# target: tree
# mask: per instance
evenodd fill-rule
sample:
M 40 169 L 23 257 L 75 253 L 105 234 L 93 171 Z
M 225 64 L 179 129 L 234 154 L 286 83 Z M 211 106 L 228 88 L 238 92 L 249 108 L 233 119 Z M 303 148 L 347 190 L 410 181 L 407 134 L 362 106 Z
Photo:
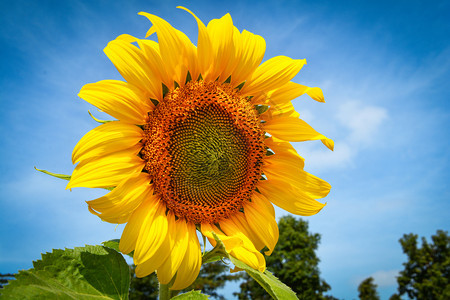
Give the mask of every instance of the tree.
M 318 267 L 319 259 L 315 252 L 320 241 L 320 234 L 312 234 L 308 232 L 308 223 L 300 219 L 296 219 L 290 216 L 280 218 L 278 225 L 280 233 L 278 244 L 271 256 L 266 257 L 266 261 L 267 269 L 271 272 L 294 291 L 300 299 L 334 299 L 333 297 L 322 294 L 332 288 L 320 277 L 320 272 Z M 246 274 L 243 274 L 244 281 L 240 286 L 240 293 L 233 293 L 241 299 L 271 299 L 269 295 L 262 287 Z
M 203 264 L 198 277 L 192 285 L 181 291 L 181 293 L 193 290 L 200 290 L 205 294 L 209 295 L 211 299 L 217 299 L 224 300 L 225 298 L 217 292 L 217 289 L 223 287 L 227 281 L 235 281 L 241 278 L 241 274 L 231 274 L 229 271 L 230 268 L 221 261 L 217 261 L 211 263 Z M 129 296 L 130 300 L 137 300 L 158 299 L 158 280 L 155 273 L 152 274 L 143 278 L 137 278 L 135 275 L 135 267 L 134 265 L 130 267 L 132 272 L 131 281 L 130 292 Z
M 405 254 L 407 255 L 408 259 L 404 264 L 404 270 L 400 272 L 400 276 L 397 279 L 399 296 L 407 294 L 409 298 L 418 299 L 450 299 L 450 237 L 446 231 L 438 230 L 436 234 L 431 237 L 433 243 L 428 243 L 426 239 L 422 236 L 422 244 L 420 248 L 418 245 L 418 236 L 414 234 L 406 234 L 399 240 Z
M 402 300 L 400 296 L 398 294 L 394 294 L 388 299 L 391 300 Z
M 0 288 L 1 288 L 9 282 L 7 281 L 13 280 L 15 278 L 14 274 L 9 273 L 5 274 L 1 274 L 0 272 Z
M 137 278 L 135 274 L 135 270 L 136 266 L 134 265 L 130 265 L 131 271 L 131 276 L 129 298 L 131 300 L 154 300 L 158 299 L 158 292 L 159 294 L 158 286 L 158 281 L 157 277 L 155 273 L 153 273 L 148 276 L 141 278 Z
M 380 300 L 377 290 L 376 291 L 377 286 L 374 282 L 374 278 L 370 277 L 362 281 L 358 287 L 359 297 L 359 299 L 364 300 Z

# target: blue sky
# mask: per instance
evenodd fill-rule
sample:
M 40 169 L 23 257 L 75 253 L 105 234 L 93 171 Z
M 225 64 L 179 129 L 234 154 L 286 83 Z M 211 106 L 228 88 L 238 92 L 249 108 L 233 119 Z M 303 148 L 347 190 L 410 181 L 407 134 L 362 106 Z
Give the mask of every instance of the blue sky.
M 140 11 L 147 11 L 166 19 L 175 27 L 184 31 L 196 44 L 197 30 L 195 19 L 175 6 L 183 5 L 191 9 L 205 22 L 230 12 L 237 27 L 263 36 L 268 44 L 265 59 L 278 55 L 307 59 L 308 63 L 293 81 L 323 88 L 327 103 L 321 104 L 301 96 L 294 104 L 301 116 L 320 132 L 335 140 L 335 152 L 329 151 L 318 142 L 299 143 L 294 146 L 306 160 L 306 170 L 327 180 L 333 187 L 327 199 L 328 204 L 318 215 L 307 218 L 311 231 L 323 235 L 318 252 L 322 276 L 332 287 L 331 294 L 342 299 L 356 299 L 358 282 L 373 275 L 383 300 L 396 291 L 395 277 L 406 259 L 397 240 L 404 234 L 412 232 L 429 237 L 439 229 L 450 230 L 449 162 L 450 94 L 448 89 L 450 78 L 450 6 L 448 1 L 379 1 L 261 1 L 219 2 L 205 1 L 49 1 L 1 1 L 0 6 L 0 45 L 2 50 L 0 69 L 0 125 L 1 129 L 0 168 L 0 273 L 29 269 L 41 253 L 52 249 L 93 244 L 119 237 L 123 227 L 105 223 L 89 213 L 84 201 L 103 195 L 103 191 L 85 189 L 65 190 L 66 183 L 34 171 L 33 166 L 69 175 L 73 169 L 70 158 L 73 147 L 86 132 L 97 125 L 86 112 L 89 108 L 96 116 L 103 117 L 96 109 L 78 98 L 77 93 L 84 84 L 105 79 L 120 79 L 120 75 L 102 52 L 107 42 L 125 32 L 142 38 L 150 25 L 146 18 L 136 15 Z M 277 210 L 278 217 L 286 213 Z

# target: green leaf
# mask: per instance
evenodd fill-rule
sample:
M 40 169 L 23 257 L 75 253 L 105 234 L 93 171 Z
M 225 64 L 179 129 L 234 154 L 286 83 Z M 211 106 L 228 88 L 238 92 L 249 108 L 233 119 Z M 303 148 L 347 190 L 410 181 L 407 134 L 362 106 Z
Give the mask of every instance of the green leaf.
M 41 254 L 43 259 L 33 262 L 34 268 L 20 271 L 16 276 L 16 280 L 11 280 L 0 292 L 3 299 L 79 299 L 83 300 L 98 299 L 118 299 L 127 300 L 130 283 L 130 270 L 122 255 L 111 248 L 87 245 L 83 247 L 77 247 L 73 249 L 55 249 L 50 253 Z
M 288 286 L 283 283 L 271 273 L 267 269 L 264 273 L 254 269 L 243 262 L 237 259 L 225 252 L 228 258 L 236 267 L 241 269 L 245 271 L 256 281 L 275 299 L 285 300 L 294 299 L 298 299 L 296 295 Z M 216 247 L 223 247 L 224 250 L 225 248 L 223 243 L 217 235 L 213 231 L 213 235 L 217 243 Z
M 267 111 L 270 108 L 266 105 L 256 105 L 254 106 L 258 113 L 260 115 Z
M 215 262 L 221 260 L 223 257 L 219 255 L 210 257 L 207 258 L 202 260 L 202 264 Z
M 98 119 L 92 115 L 92 114 L 88 109 L 88 112 L 92 119 L 94 119 L 96 122 L 104 124 L 105 123 L 111 122 L 111 120 L 102 120 Z
M 54 173 L 34 167 L 37 171 L 41 172 L 54 177 L 61 179 L 70 181 L 71 177 L 71 175 L 60 174 Z M 116 187 L 108 187 L 106 188 L 102 188 L 111 191 Z
M 69 180 L 68 181 L 71 179 L 71 175 L 60 174 L 54 173 L 34 167 L 37 171 L 44 173 L 51 176 L 65 180 Z
M 196 291 L 194 290 L 192 291 L 178 295 L 175 297 L 174 297 L 170 299 L 177 300 L 198 300 L 209 299 L 209 296 L 201 293 L 200 291 Z
M 103 242 L 101 243 L 105 246 L 111 248 L 117 251 L 118 252 L 120 252 L 119 247 L 120 239 L 114 239 L 112 240 L 111 240 Z M 133 257 L 134 251 L 133 251 L 126 255 Z

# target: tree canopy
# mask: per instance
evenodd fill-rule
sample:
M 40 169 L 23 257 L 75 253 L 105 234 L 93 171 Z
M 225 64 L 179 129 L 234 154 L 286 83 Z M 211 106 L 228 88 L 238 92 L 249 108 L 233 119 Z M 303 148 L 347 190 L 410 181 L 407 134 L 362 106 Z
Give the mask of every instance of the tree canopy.
M 399 296 L 406 294 L 409 298 L 418 299 L 450 299 L 450 237 L 446 231 L 438 230 L 436 234 L 431 237 L 431 243 L 428 243 L 426 239 L 422 237 L 422 245 L 418 246 L 418 236 L 415 234 L 405 234 L 400 240 L 403 251 L 407 256 L 408 260 L 404 263 L 404 270 L 400 272 L 400 276 L 397 279 Z
M 370 277 L 362 281 L 358 287 L 359 297 L 360 300 L 378 300 L 380 299 L 377 291 L 377 286 L 374 282 L 374 278 Z

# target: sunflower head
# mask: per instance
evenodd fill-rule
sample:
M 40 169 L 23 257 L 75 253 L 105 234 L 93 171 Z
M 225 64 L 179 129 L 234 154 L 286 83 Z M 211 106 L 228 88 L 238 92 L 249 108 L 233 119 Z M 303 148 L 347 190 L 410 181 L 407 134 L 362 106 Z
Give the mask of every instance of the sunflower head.
M 235 27 L 229 14 L 213 20 L 206 26 L 191 12 L 184 8 L 196 18 L 199 31 L 197 47 L 184 34 L 159 17 L 142 12 L 153 24 L 146 36 L 156 34 L 159 42 L 122 35 L 108 44 L 104 50 L 126 81 L 105 80 L 85 85 L 80 92 L 79 96 L 116 119 L 100 126 L 87 133 L 76 146 L 73 153 L 73 163 L 79 162 L 67 187 L 115 188 L 104 196 L 88 202 L 90 211 L 106 221 L 114 223 L 127 223 L 120 242 L 120 250 L 124 253 L 134 252 L 137 275 L 141 277 L 156 271 L 161 283 L 173 282 L 172 289 L 181 289 L 189 285 L 197 276 L 201 263 L 200 245 L 196 233 L 197 228 L 215 245 L 214 234 L 221 239 L 230 255 L 261 271 L 265 270 L 265 260 L 260 250 L 267 248 L 266 255 L 272 252 L 278 239 L 278 233 L 273 204 L 295 214 L 313 215 L 325 206 L 316 200 L 325 197 L 331 188 L 329 184 L 303 170 L 304 162 L 289 142 L 294 141 L 320 140 L 332 150 L 333 142 L 302 121 L 290 101 L 305 93 L 317 101 L 324 102 L 320 88 L 312 88 L 290 81 L 307 62 L 282 56 L 271 58 L 262 63 L 265 50 L 265 39 L 246 31 L 240 31 Z
M 259 125 L 260 121 L 254 108 L 248 100 L 229 84 L 216 82 L 205 82 L 201 80 L 188 82 L 186 85 L 166 94 L 164 98 L 149 115 L 149 121 L 144 127 L 145 140 L 141 155 L 146 162 L 144 168 L 153 180 L 156 193 L 160 195 L 161 199 L 176 216 L 197 224 L 206 223 L 216 223 L 242 209 L 244 201 L 249 200 L 262 173 L 262 164 L 265 153 L 264 134 Z

